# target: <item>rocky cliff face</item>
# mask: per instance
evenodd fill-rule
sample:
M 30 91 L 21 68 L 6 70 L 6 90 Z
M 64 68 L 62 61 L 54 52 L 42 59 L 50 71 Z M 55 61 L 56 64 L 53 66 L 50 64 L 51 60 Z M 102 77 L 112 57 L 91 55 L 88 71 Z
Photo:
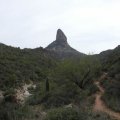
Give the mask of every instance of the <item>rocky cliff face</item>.
M 64 58 L 62 59 L 66 58 L 75 57 L 76 56 L 77 57 L 81 57 L 85 55 L 86 54 L 81 53 L 74 49 L 69 45 L 67 41 L 67 37 L 65 35 L 62 31 L 63 30 L 58 29 L 57 31 L 56 40 L 46 47 L 47 50 L 52 51 L 60 58 Z
M 67 44 L 67 38 L 63 32 L 61 31 L 63 30 L 58 29 L 56 37 L 56 40 L 57 42 Z

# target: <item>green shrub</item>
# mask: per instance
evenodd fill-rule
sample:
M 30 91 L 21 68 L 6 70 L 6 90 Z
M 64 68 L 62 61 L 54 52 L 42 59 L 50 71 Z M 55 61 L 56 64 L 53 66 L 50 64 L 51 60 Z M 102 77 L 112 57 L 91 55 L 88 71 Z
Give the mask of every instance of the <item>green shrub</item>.
M 45 120 L 85 120 L 85 118 L 86 118 L 84 113 L 80 113 L 80 112 L 72 108 L 59 108 L 57 109 L 53 109 L 49 111 Z
M 120 83 L 119 79 L 111 78 L 107 79 L 106 79 L 101 82 L 102 85 L 105 89 L 105 93 L 103 97 L 101 98 L 104 100 L 108 107 L 118 112 L 120 112 L 120 101 L 119 103 L 120 99 Z
M 52 109 L 49 111 L 48 112 L 46 117 L 45 120 L 115 120 L 111 118 L 106 114 L 100 113 L 94 113 L 91 111 L 87 110 L 87 111 L 83 109 L 79 108 L 58 108 L 56 109 Z
M 24 105 L 26 106 L 21 106 L 16 104 L 10 103 L 3 103 L 5 104 L 1 104 L 0 107 L 0 120 L 20 120 L 31 119 L 33 116 L 33 114 L 29 107 L 30 106 Z
M 110 96 L 107 94 L 105 94 L 102 98 L 105 102 L 108 107 L 117 112 L 120 112 L 120 98 L 118 97 Z

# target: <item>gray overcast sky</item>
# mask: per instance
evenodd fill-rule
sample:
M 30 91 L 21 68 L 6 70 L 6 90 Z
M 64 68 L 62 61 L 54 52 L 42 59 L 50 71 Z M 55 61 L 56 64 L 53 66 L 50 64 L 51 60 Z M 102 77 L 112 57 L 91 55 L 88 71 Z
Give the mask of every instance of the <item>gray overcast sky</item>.
M 73 47 L 79 51 L 86 53 L 92 52 L 97 53 L 101 52 L 102 50 L 111 49 L 117 46 L 120 42 L 120 0 L 0 0 L 0 42 L 5 44 L 23 48 L 33 48 L 41 46 L 45 47 L 55 39 L 57 29 L 60 28 L 64 31 L 68 39 L 68 43 Z

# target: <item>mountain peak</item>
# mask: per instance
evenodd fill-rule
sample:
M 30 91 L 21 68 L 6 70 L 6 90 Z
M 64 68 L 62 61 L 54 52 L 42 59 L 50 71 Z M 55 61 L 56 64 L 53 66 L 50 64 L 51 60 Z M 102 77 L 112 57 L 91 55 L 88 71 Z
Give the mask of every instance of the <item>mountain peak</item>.
M 61 29 L 58 29 L 57 32 L 56 38 L 56 42 L 63 43 L 67 43 L 67 38 Z
M 79 52 L 70 46 L 67 41 L 67 38 L 61 29 L 58 29 L 57 31 L 56 40 L 54 41 L 46 47 L 47 50 L 52 51 L 55 53 L 57 57 L 62 59 L 66 58 L 77 57 L 81 57 L 85 55 L 85 54 Z

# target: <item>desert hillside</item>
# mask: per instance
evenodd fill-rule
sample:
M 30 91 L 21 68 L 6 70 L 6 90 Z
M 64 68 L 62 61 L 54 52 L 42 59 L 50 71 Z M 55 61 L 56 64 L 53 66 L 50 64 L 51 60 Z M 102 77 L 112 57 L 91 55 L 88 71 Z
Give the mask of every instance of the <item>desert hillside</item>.
M 12 47 L 1 43 L 0 46 L 0 120 L 120 120 L 120 46 L 119 46 L 112 50 L 108 50 L 94 55 L 87 55 L 83 53 L 79 52 L 71 47 L 67 42 L 67 38 L 63 32 L 59 29 L 56 36 L 56 40 L 45 48 L 40 47 L 35 49 L 23 49 Z

